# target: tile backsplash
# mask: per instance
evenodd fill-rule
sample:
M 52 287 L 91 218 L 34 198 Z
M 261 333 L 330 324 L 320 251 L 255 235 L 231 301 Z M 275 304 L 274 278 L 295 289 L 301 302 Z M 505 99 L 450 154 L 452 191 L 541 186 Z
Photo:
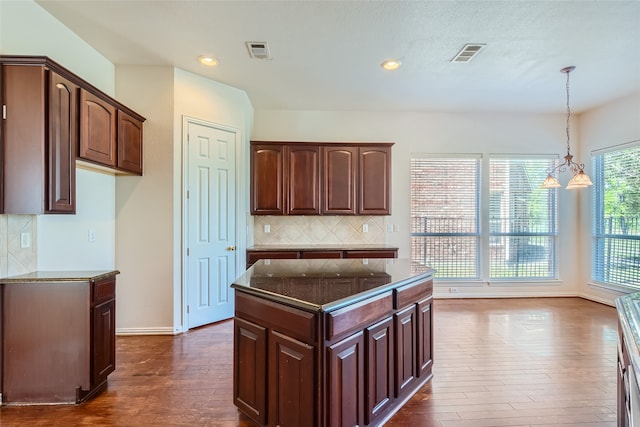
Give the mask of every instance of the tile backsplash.
M 37 246 L 36 248 L 37 236 L 36 217 L 32 215 L 0 215 L 0 277 L 13 276 L 28 273 L 36 270 L 37 266 Z M 28 243 L 28 247 L 23 248 L 22 235 L 25 234 L 25 243 Z
M 331 245 L 354 244 L 364 244 L 381 245 L 386 243 L 385 222 L 385 217 L 381 216 L 254 216 L 254 245 Z M 363 232 L 364 227 L 369 232 Z M 264 231 L 269 228 L 269 232 Z

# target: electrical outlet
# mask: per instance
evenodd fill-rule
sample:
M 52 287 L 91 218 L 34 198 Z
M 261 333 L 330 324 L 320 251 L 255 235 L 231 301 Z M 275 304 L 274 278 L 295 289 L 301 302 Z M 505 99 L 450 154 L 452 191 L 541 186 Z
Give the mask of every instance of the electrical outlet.
M 456 287 L 450 287 L 449 290 L 450 293 L 458 293 L 458 288 Z
M 91 242 L 95 242 L 96 240 L 96 234 L 95 229 L 89 229 L 88 232 L 88 241 Z
M 264 224 L 264 233 L 270 233 L 270 224 Z
M 363 224 L 362 227 L 362 232 L 364 233 L 368 233 L 369 229 L 368 224 Z
M 395 232 L 399 232 L 399 226 L 398 224 L 394 224 L 393 227 L 393 231 Z
M 21 232 L 21 248 L 27 248 L 31 247 L 31 233 L 27 232 L 23 232 L 22 234 Z
M 394 225 L 390 223 L 388 223 L 387 226 L 387 232 L 393 232 L 393 229 Z

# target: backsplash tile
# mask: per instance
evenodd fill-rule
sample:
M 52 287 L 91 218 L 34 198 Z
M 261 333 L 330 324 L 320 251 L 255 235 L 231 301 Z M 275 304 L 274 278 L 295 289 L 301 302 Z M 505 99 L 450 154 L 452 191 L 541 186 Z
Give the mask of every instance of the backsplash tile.
M 36 270 L 37 266 L 37 230 L 35 216 L 31 215 L 0 215 L 0 277 L 24 274 Z M 22 233 L 30 233 L 31 246 L 27 248 L 21 248 L 21 239 Z
M 365 244 L 380 245 L 386 243 L 385 224 L 385 218 L 381 216 L 254 216 L 254 245 L 331 245 L 354 244 Z M 269 225 L 270 233 L 265 233 L 265 225 Z M 368 232 L 362 232 L 365 223 L 368 227 Z

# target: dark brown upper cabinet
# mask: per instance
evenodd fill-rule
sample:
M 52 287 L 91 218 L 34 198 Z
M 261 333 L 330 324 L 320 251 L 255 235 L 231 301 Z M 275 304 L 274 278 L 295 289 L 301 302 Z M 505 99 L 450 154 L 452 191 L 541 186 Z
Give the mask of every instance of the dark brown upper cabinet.
M 320 147 L 316 146 L 308 146 L 304 144 L 286 146 L 287 170 L 287 207 L 287 214 L 292 215 L 318 215 L 320 212 Z
M 115 107 L 102 99 L 86 90 L 82 89 L 80 93 L 80 126 L 81 130 L 78 157 L 84 160 L 97 163 L 104 166 L 115 168 L 117 163 L 117 152 L 116 148 L 117 136 L 117 111 Z
M 391 146 L 369 146 L 367 147 L 359 147 L 358 158 L 358 215 L 386 215 L 390 214 L 390 182 L 391 160 Z
M 251 213 L 255 215 L 390 215 L 391 143 L 370 144 L 366 143 L 299 143 L 251 141 Z
M 143 146 L 142 142 L 143 128 L 143 121 L 121 110 L 118 110 L 117 119 L 117 127 L 118 131 L 117 144 L 118 153 L 117 156 L 117 169 L 129 171 L 135 174 L 142 175 L 143 167 Z
M 358 157 L 358 147 L 328 146 L 322 147 L 323 155 L 323 184 L 324 188 L 323 197 L 322 214 L 328 214 L 353 215 L 357 214 L 356 205 L 356 185 Z
M 285 160 L 284 162 L 285 149 L 285 145 L 263 144 L 251 144 L 250 162 L 251 184 L 251 213 L 261 215 L 285 215 L 284 185 L 285 171 Z
M 57 73 L 45 64 L 35 64 L 27 66 L 9 64 L 2 61 L 2 105 L 3 109 L 2 126 L 2 213 L 11 214 L 75 213 L 75 148 L 78 136 L 78 86 L 66 76 Z

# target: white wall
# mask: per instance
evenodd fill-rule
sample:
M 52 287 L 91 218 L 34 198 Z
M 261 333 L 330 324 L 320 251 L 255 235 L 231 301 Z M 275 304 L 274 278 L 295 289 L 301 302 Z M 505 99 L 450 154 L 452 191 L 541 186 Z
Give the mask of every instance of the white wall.
M 37 230 L 33 244 L 37 251 L 37 268 L 41 270 L 81 270 L 110 269 L 114 267 L 115 182 L 113 176 L 77 169 L 77 214 L 73 216 L 59 215 L 36 216 Z M 113 95 L 114 87 L 114 66 L 94 49 L 31 0 L 26 1 L 0 1 L 0 53 L 10 55 L 43 55 L 51 58 L 108 94 Z M 88 242 L 87 233 L 89 227 L 96 229 L 96 242 Z
M 581 114 L 579 122 L 583 160 L 590 165 L 591 159 L 589 155 L 591 151 L 605 148 L 633 141 L 640 140 L 640 92 L 609 103 Z M 589 284 L 590 280 L 591 262 L 591 212 L 592 192 L 585 192 L 580 201 L 580 211 L 586 214 L 580 217 L 579 234 L 580 240 L 577 246 L 579 250 L 579 264 L 590 268 L 580 268 L 578 277 L 580 282 L 579 293 L 584 297 L 612 305 L 615 298 L 623 293 L 610 289 L 606 289 Z
M 352 142 L 356 141 L 377 142 L 394 142 L 392 153 L 392 214 L 386 222 L 399 225 L 399 232 L 387 233 L 387 244 L 399 247 L 399 257 L 408 258 L 410 254 L 410 241 L 409 226 L 410 208 L 409 201 L 410 179 L 409 170 L 411 153 L 480 153 L 486 156 L 493 153 L 548 154 L 564 155 L 565 143 L 564 129 L 566 117 L 562 114 L 516 114 L 510 113 L 478 114 L 356 112 L 333 111 L 287 111 L 257 110 L 252 139 L 262 140 L 318 141 Z M 580 268 L 576 263 L 576 258 L 572 249 L 575 243 L 572 237 L 578 232 L 577 224 L 574 220 L 576 213 L 577 193 L 561 189 L 559 198 L 560 220 L 560 281 L 550 285 L 489 286 L 485 283 L 478 283 L 468 286 L 463 283 L 455 284 L 460 290 L 456 297 L 497 296 L 576 295 L 578 283 L 575 279 Z M 433 295 L 451 297 L 447 290 L 451 283 L 435 288 Z
M 248 196 L 246 173 L 246 145 L 251 126 L 253 111 L 246 94 L 242 91 L 181 70 L 168 67 L 130 66 L 118 66 L 116 91 L 121 101 L 145 117 L 143 162 L 145 174 L 141 177 L 117 176 L 116 181 L 116 264 L 122 273 L 118 280 L 118 307 L 117 330 L 118 334 L 143 333 L 175 333 L 183 330 L 182 269 L 182 116 L 188 116 L 224 125 L 238 130 L 241 140 L 238 155 L 240 162 L 237 172 L 239 193 L 238 228 L 243 243 Z

